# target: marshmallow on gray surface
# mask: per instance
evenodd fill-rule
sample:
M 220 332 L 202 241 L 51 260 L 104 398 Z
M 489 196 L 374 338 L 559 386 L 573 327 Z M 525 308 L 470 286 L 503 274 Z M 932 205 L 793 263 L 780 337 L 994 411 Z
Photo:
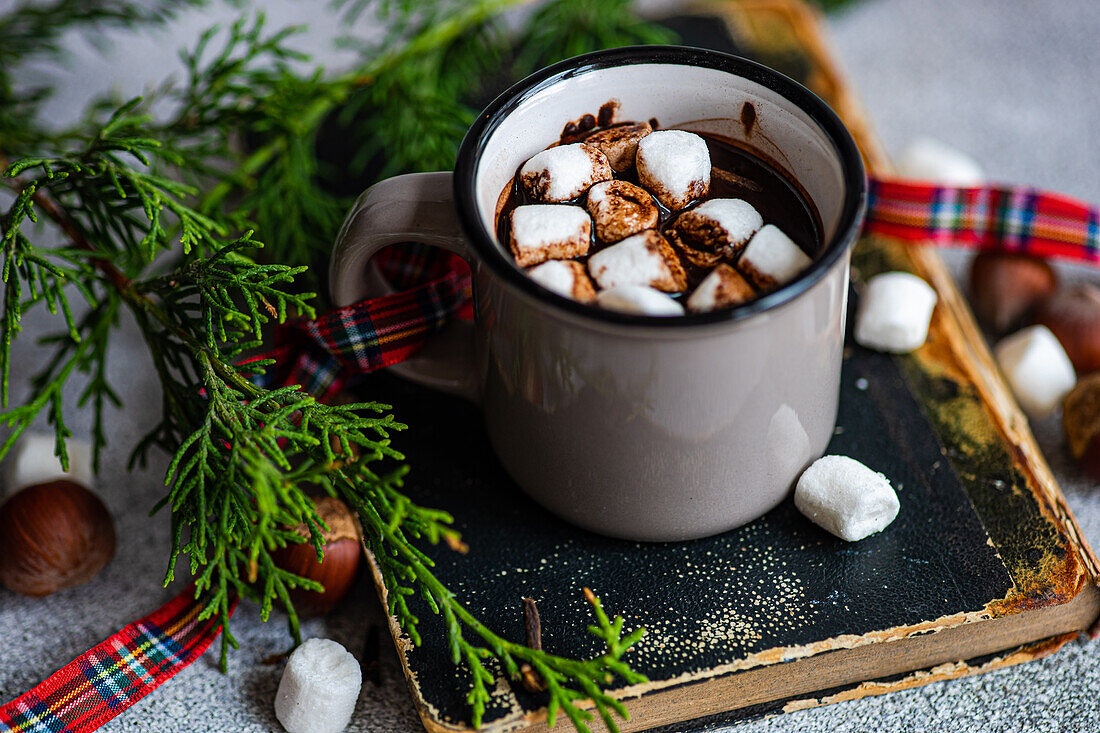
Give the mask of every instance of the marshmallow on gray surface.
M 775 225 L 767 224 L 754 234 L 744 248 L 737 264 L 738 268 L 757 289 L 765 292 L 773 290 L 792 280 L 812 264 L 812 260 L 804 253 L 800 247 Z
M 66 442 L 70 470 L 65 471 L 55 453 L 56 439 L 54 434 L 25 432 L 14 445 L 7 459 L 5 474 L 6 493 L 12 493 L 21 488 L 60 479 L 67 479 L 89 488 L 93 486 L 92 454 L 91 445 L 86 441 L 70 438 Z
M 612 178 L 613 173 L 605 155 L 596 147 L 582 142 L 552 147 L 533 156 L 520 169 L 520 178 L 525 190 L 532 199 L 547 203 L 564 202 L 578 197 L 595 183 Z
M 585 138 L 584 142 L 598 148 L 604 153 L 613 169 L 617 172 L 627 171 L 634 166 L 638 142 L 644 137 L 652 132 L 652 126 L 647 122 L 637 122 L 618 125 L 593 132 Z
M 755 291 L 739 272 L 725 263 L 719 265 L 701 281 L 686 302 L 687 309 L 696 312 L 703 312 L 746 302 L 756 297 Z
M 597 237 L 607 243 L 617 242 L 627 237 L 656 226 L 659 218 L 659 209 L 652 196 L 644 189 L 627 181 L 612 180 L 598 183 L 589 189 L 587 199 L 587 210 L 593 219 Z
M 664 130 L 654 132 L 642 138 L 637 144 L 636 163 L 639 182 L 669 209 L 676 210 L 684 207 L 693 200 L 707 195 L 710 186 L 711 166 L 709 150 L 703 138 L 692 133 L 680 130 Z
M 868 281 L 860 299 L 856 320 L 854 337 L 858 344 L 871 349 L 893 353 L 908 353 L 920 347 L 926 340 L 931 318 L 937 299 L 935 290 L 919 277 L 905 272 L 890 272 L 874 276 Z
M 588 267 L 591 274 L 601 288 L 609 288 L 619 285 L 646 285 L 665 292 L 681 292 L 687 285 L 686 274 L 671 246 L 661 235 L 651 229 L 639 234 L 629 237 L 594 254 L 589 258 Z
M 313 638 L 305 641 L 290 655 L 279 685 L 274 705 L 277 719 L 289 733 L 337 733 L 345 729 L 349 723 L 360 692 L 362 677 L 359 663 L 343 646 L 333 640 Z
M 577 261 L 551 260 L 535 267 L 528 271 L 529 276 L 544 287 L 554 292 L 581 302 L 589 303 L 595 300 L 596 294 L 594 287 L 583 265 Z
M 910 178 L 957 186 L 976 186 L 982 184 L 984 177 L 983 171 L 974 159 L 962 152 L 938 140 L 927 137 L 919 137 L 911 142 L 897 158 L 896 166 L 899 173 Z
M 586 211 L 576 205 L 520 205 L 510 213 L 511 221 L 509 246 L 518 265 L 522 267 L 528 267 L 552 259 L 566 259 L 586 254 L 589 248 L 591 233 L 591 221 Z
M 900 507 L 898 497 L 887 478 L 855 460 L 844 456 L 828 455 L 817 460 L 804 471 L 797 483 L 793 501 L 800 512 L 820 527 L 846 541 L 856 541 L 883 530 L 896 518 Z
M 995 346 L 996 359 L 1021 408 L 1031 419 L 1040 419 L 1053 413 L 1061 404 L 1064 398 L 1073 388 L 1076 382 L 1075 371 L 1065 351 L 1053 333 L 1045 326 L 1037 325 L 1022 330 L 1005 338 Z
M 683 314 L 684 310 L 680 303 L 661 292 L 645 285 L 624 284 L 612 287 L 600 292 L 597 297 L 597 303 L 600 307 L 625 313 L 661 316 L 674 316 Z
M 705 248 L 731 258 L 740 252 L 748 241 L 763 225 L 763 218 L 752 205 L 742 199 L 711 199 L 688 211 L 683 212 L 675 221 L 675 230 L 683 242 L 695 248 Z

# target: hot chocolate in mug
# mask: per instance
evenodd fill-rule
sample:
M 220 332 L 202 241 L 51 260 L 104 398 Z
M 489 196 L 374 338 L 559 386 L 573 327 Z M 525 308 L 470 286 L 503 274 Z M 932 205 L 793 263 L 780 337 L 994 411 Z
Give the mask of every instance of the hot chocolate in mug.
M 857 146 L 841 122 L 822 100 L 793 80 L 747 59 L 693 48 L 646 46 L 592 53 L 546 68 L 510 88 L 482 113 L 462 142 L 454 172 L 411 174 L 382 181 L 360 195 L 342 227 L 331 258 L 330 289 L 336 306 L 345 306 L 386 290 L 368 261 L 381 247 L 414 240 L 456 252 L 470 264 L 474 285 L 475 321 L 451 324 L 415 358 L 390 369 L 404 377 L 478 402 L 494 451 L 515 482 L 538 503 L 571 523 L 613 537 L 650 541 L 688 540 L 724 531 L 758 518 L 784 500 L 801 471 L 824 451 L 835 428 L 847 302 L 849 257 L 865 214 L 867 182 Z M 558 140 L 566 125 L 612 102 L 617 121 L 657 119 L 661 129 L 685 129 L 736 140 L 789 175 L 820 218 L 822 241 L 812 265 L 793 281 L 757 299 L 732 308 L 672 317 L 621 313 L 583 304 L 540 287 L 521 270 L 495 235 L 498 206 L 521 164 Z

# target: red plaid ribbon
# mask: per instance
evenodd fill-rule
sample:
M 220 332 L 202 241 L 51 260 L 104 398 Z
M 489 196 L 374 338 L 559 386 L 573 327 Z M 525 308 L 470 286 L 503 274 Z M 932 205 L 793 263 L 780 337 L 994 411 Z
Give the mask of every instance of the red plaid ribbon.
M 322 398 L 333 394 L 352 377 L 403 361 L 418 352 L 429 337 L 451 317 L 471 318 L 469 269 L 458 256 L 415 243 L 388 248 L 374 259 L 381 273 L 399 292 L 333 311 L 315 320 L 300 319 L 289 322 L 277 332 L 275 350 L 256 358 L 274 358 L 276 364 L 257 380 L 269 386 L 297 383 Z M 1096 209 L 1066 196 L 1022 187 L 953 188 L 880 178 L 872 180 L 864 233 L 890 236 L 923 243 L 1001 250 L 1094 263 L 1100 261 L 1100 218 Z M 77 658 L 30 692 L 0 708 L 0 732 L 84 733 L 96 730 L 201 655 L 221 630 L 211 621 L 197 620 L 201 605 L 187 591 L 162 608 Z
M 338 392 L 350 378 L 401 362 L 418 352 L 428 337 L 442 327 L 450 317 L 472 318 L 470 269 L 459 256 L 414 242 L 387 247 L 372 260 L 382 275 L 398 292 L 332 311 L 316 319 L 294 319 L 281 326 L 275 334 L 275 349 L 254 359 L 275 359 L 275 366 L 258 379 L 266 387 L 297 384 L 323 400 Z
M 945 187 L 893 179 L 875 178 L 870 183 L 868 210 L 863 233 L 884 235 L 930 244 L 1016 252 L 1038 257 L 1052 257 L 1091 263 L 1100 262 L 1100 211 L 1084 202 L 1059 194 L 1021 186 L 988 186 L 964 188 Z
M 203 604 L 195 600 L 193 586 L 149 615 L 127 626 L 103 642 L 82 654 L 27 693 L 0 708 L 0 733 L 73 733 L 96 730 L 159 686 L 200 656 L 220 633 L 221 627 L 217 619 L 199 619 Z

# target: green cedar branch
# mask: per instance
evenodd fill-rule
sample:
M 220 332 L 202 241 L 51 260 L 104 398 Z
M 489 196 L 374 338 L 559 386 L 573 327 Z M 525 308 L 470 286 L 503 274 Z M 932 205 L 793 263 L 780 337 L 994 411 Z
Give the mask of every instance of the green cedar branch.
M 293 387 L 265 391 L 252 381 L 271 363 L 237 364 L 244 352 L 259 346 L 264 326 L 295 312 L 309 313 L 309 293 L 293 293 L 294 282 L 330 236 L 346 203 L 316 188 L 325 171 L 315 158 L 317 131 L 334 110 L 382 109 L 354 141 L 353 161 L 388 152 L 395 170 L 447 166 L 472 111 L 464 102 L 480 90 L 481 78 L 514 62 L 515 48 L 496 18 L 519 0 L 454 0 L 426 9 L 417 2 L 396 0 L 388 11 L 393 21 L 386 45 L 363 49 L 364 63 L 346 74 L 297 73 L 290 63 L 309 60 L 284 46 L 294 29 L 264 34 L 262 18 L 235 23 L 220 49 L 213 49 L 213 29 L 185 59 L 190 79 L 179 89 L 168 84 L 153 94 L 176 102 L 179 114 L 163 123 L 143 116 L 137 102 L 125 105 L 97 130 L 34 135 L 29 106 L 9 106 L 0 120 L 0 146 L 18 158 L 5 181 L 17 200 L 0 218 L 3 228 L 5 300 L 0 362 L 6 385 L 12 339 L 27 308 L 40 303 L 65 317 L 66 331 L 49 339 L 58 349 L 45 371 L 33 380 L 29 403 L 0 414 L 0 421 L 25 427 L 44 410 L 55 424 L 61 458 L 69 432 L 63 421 L 61 387 L 78 370 L 90 374 L 79 402 L 92 404 L 97 458 L 103 443 L 102 409 L 118 399 L 106 379 L 106 344 L 123 306 L 135 316 L 162 384 L 162 422 L 137 446 L 132 461 L 143 461 L 154 446 L 173 455 L 161 504 L 172 512 L 173 547 L 166 583 L 184 556 L 207 604 L 203 613 L 223 622 L 222 663 L 233 639 L 227 613 L 235 594 L 256 599 L 266 620 L 276 601 L 286 607 L 292 634 L 299 633 L 288 590 L 317 584 L 275 568 L 270 552 L 288 542 L 310 541 L 320 557 L 322 528 L 304 486 L 342 497 L 358 512 L 389 591 L 390 610 L 417 643 L 416 597 L 444 619 L 453 660 L 469 670 L 471 717 L 480 724 L 497 667 L 514 677 L 520 663 L 534 667 L 547 683 L 551 717 L 562 711 L 582 731 L 593 718 L 589 704 L 611 728 L 626 711 L 606 689 L 644 679 L 620 659 L 643 632 L 622 635 L 622 619 L 609 620 L 591 596 L 597 623 L 589 628 L 607 647 L 599 657 L 584 661 L 561 658 L 505 640 L 484 626 L 431 574 L 432 562 L 418 546 L 442 541 L 458 551 L 465 548 L 446 513 L 415 505 L 401 490 L 405 466 L 379 472 L 373 465 L 403 459 L 389 444 L 389 431 L 403 428 L 375 402 L 331 408 Z M 263 265 L 252 258 L 261 245 L 249 236 L 226 237 L 256 222 L 276 231 L 283 214 L 300 223 L 301 240 L 277 243 L 279 265 Z M 22 230 L 35 222 L 38 211 L 54 221 L 72 246 L 37 247 Z M 571 0 L 553 0 L 557 21 L 569 28 L 584 5 Z M 646 40 L 599 31 L 571 46 Z M 407 121 L 407 98 L 439 112 Z M 88 314 L 75 320 L 65 292 L 80 294 Z M 606 19 L 611 26 L 631 29 L 633 17 L 621 12 Z M 302 522 L 311 529 L 308 541 L 287 529 Z M 40 155 L 75 143 L 72 154 Z M 33 132 L 12 136 L 10 120 Z M 247 139 L 254 145 L 246 151 L 226 141 Z M 555 52 L 541 37 L 547 57 Z

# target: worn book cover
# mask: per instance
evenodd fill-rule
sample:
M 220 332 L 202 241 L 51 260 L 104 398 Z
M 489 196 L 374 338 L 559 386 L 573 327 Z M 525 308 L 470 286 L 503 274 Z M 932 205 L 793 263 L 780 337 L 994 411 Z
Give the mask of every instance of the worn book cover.
M 854 314 L 861 280 L 884 270 L 910 270 L 934 284 L 941 296 L 927 345 L 912 356 L 891 356 L 853 347 L 846 351 L 839 422 L 829 451 L 851 456 L 887 474 L 897 487 L 902 510 L 886 532 L 849 545 L 802 518 L 790 500 L 756 522 L 719 536 L 686 543 L 642 544 L 603 538 L 565 524 L 534 504 L 513 484 L 494 458 L 475 406 L 377 374 L 415 430 L 394 440 L 416 467 L 407 487 L 416 501 L 451 512 L 471 551 L 464 555 L 433 547 L 436 573 L 483 622 L 512 639 L 523 640 L 522 598 L 538 601 L 545 650 L 570 656 L 598 654 L 598 642 L 584 631 L 592 619 L 581 587 L 592 587 L 608 611 L 649 632 L 627 658 L 651 682 L 621 691 L 633 716 L 623 730 L 646 730 L 674 724 L 677 730 L 894 690 L 1025 661 L 1052 652 L 1096 619 L 1098 568 L 1020 414 L 1002 383 L 963 300 L 934 252 L 883 240 L 863 240 L 853 258 L 853 298 L 848 311 Z M 710 5 L 705 19 L 679 18 L 671 22 L 687 43 L 743 53 L 797 78 L 831 103 L 855 134 L 871 172 L 887 166 L 858 107 L 827 54 L 816 14 L 796 2 L 767 0 Z M 425 726 L 432 731 L 467 729 L 468 680 L 450 660 L 441 619 L 421 613 L 423 646 L 415 647 L 390 623 L 411 692 Z M 482 726 L 492 731 L 545 726 L 544 697 L 501 679 Z

